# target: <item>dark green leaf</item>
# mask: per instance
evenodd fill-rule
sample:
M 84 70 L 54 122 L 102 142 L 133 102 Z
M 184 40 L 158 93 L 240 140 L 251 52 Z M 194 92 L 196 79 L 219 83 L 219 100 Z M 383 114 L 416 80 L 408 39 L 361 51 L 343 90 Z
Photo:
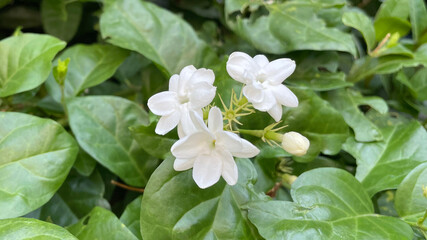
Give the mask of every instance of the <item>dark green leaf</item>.
M 352 27 L 356 29 L 360 32 L 361 32 L 366 42 L 367 46 L 367 50 L 369 51 L 373 49 L 375 44 L 375 30 L 373 24 L 371 20 L 367 15 L 362 12 L 345 12 L 343 15 L 342 20 L 345 25 Z
M 73 167 L 82 175 L 87 176 L 91 175 L 96 166 L 96 161 L 89 155 L 81 149 L 80 149 L 79 153 L 77 157 Z
M 258 239 L 256 230 L 248 220 L 246 210 L 242 209 L 242 205 L 252 200 L 257 200 L 266 198 L 261 194 L 256 194 L 253 189 L 253 184 L 256 180 L 256 172 L 249 160 L 245 159 L 237 159 L 239 171 L 239 182 L 234 186 L 229 186 L 222 180 L 208 189 L 200 189 L 195 183 L 192 177 L 192 171 L 177 172 L 173 168 L 173 158 L 164 161 L 152 175 L 143 195 L 141 211 L 141 231 L 143 239 Z
M 306 89 L 310 89 L 316 91 L 327 91 L 350 86 L 354 85 L 350 82 L 346 82 L 345 79 L 346 75 L 342 72 L 331 73 L 327 72 L 318 72 L 314 71 L 312 72 L 308 72 L 300 74 L 297 73 L 292 75 L 286 82 L 299 88 Z
M 152 172 L 158 164 L 158 160 L 146 154 L 133 138 L 129 128 L 136 125 L 147 124 L 148 120 L 147 113 L 138 105 L 128 100 L 117 97 L 104 97 L 82 97 L 71 100 L 67 105 L 69 113 L 70 125 L 81 147 L 90 155 L 101 164 L 117 175 L 128 184 L 135 186 L 144 186 Z
M 0 220 L 0 239 L 21 240 L 35 239 L 46 240 L 78 240 L 66 230 L 56 225 L 34 219 L 19 218 L 10 219 Z
M 141 204 L 142 196 L 139 196 L 133 201 L 129 204 L 127 206 L 120 218 L 120 221 L 124 223 L 127 227 L 137 238 L 141 240 L 142 238 L 140 228 L 140 220 Z
M 399 72 L 396 78 L 398 80 L 410 89 L 413 96 L 418 99 L 421 100 L 427 100 L 427 68 L 423 68 L 419 70 L 409 79 L 408 78 L 403 71 Z
M 54 194 L 62 184 L 73 164 L 78 152 L 78 147 L 74 139 L 57 123 L 49 119 L 43 119 L 29 115 L 18 113 L 8 113 L 0 112 L 0 177 L 0 210 L 0 218 L 7 218 L 21 216 L 39 207 L 47 202 Z
M 80 240 L 91 240 L 95 239 L 110 240 L 138 240 L 115 215 L 111 212 L 105 209 L 99 207 L 95 207 L 88 215 L 83 218 L 77 223 L 67 228 L 67 230 L 77 237 Z
M 339 169 L 331 168 L 320 168 L 304 173 L 293 183 L 291 191 L 293 202 L 277 201 L 255 202 L 248 205 L 250 219 L 257 227 L 263 237 L 270 240 L 295 239 L 411 239 L 413 234 L 410 226 L 398 219 L 374 214 L 372 202 L 360 183 L 349 173 Z
M 44 82 L 47 78 L 51 69 L 51 61 L 57 53 L 65 47 L 65 43 L 51 36 L 38 34 L 24 34 L 7 38 L 0 41 L 0 61 L 3 65 L 0 69 L 0 97 L 4 97 L 35 88 Z
M 73 38 L 79 26 L 82 14 L 82 3 L 77 1 L 72 2 L 68 2 L 65 0 L 43 0 L 41 6 L 41 11 L 43 24 L 45 32 L 56 37 L 68 42 Z
M 407 21 L 410 7 L 408 2 L 413 0 L 387 0 L 382 3 L 380 8 L 377 13 L 374 24 L 376 33 L 376 39 L 379 41 L 385 37 L 387 33 L 394 34 L 392 33 L 398 32 L 401 36 L 405 36 L 409 32 L 411 28 L 411 24 Z

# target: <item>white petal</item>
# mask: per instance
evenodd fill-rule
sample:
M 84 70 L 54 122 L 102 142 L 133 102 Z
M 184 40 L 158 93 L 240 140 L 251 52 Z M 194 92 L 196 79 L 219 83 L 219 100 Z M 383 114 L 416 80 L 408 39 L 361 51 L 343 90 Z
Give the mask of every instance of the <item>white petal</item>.
M 271 109 L 267 111 L 276 122 L 280 121 L 280 120 L 282 116 L 283 108 L 282 110 L 282 105 L 279 104 L 275 104 Z
M 175 158 L 174 164 L 173 166 L 175 171 L 184 171 L 192 168 L 195 160 L 195 158 L 186 159 L 182 159 L 178 158 L 176 160 Z
M 267 81 L 268 81 L 273 84 L 277 84 L 281 83 L 294 72 L 296 65 L 294 61 L 290 59 L 286 58 L 280 58 L 282 59 L 278 59 L 271 62 L 266 66 L 263 69 L 267 75 Z
M 210 144 L 212 144 L 213 140 L 209 135 L 203 132 L 196 132 L 181 139 L 174 143 L 171 149 L 172 154 L 177 158 L 193 158 L 197 156 L 202 154 L 206 154 L 210 153 L 211 149 Z
M 189 66 L 184 67 L 181 71 L 179 75 L 179 84 L 178 89 L 179 95 L 183 96 L 186 95 L 187 89 L 188 88 L 187 84 L 189 81 L 191 77 L 197 70 L 193 65 L 189 65 Z
M 147 104 L 150 110 L 156 115 L 164 116 L 165 115 L 169 115 L 173 112 L 176 111 L 176 106 L 178 105 L 177 94 L 174 92 L 169 91 L 165 91 L 156 94 L 149 98 Z
M 218 151 L 218 152 L 222 157 L 221 156 L 223 166 L 222 167 L 222 174 L 221 174 L 225 181 L 230 185 L 234 185 L 237 183 L 238 177 L 238 169 L 233 157 L 232 156 L 229 152 L 225 151 Z
M 156 126 L 155 132 L 160 135 L 163 135 L 167 133 L 177 126 L 180 120 L 181 114 L 179 111 L 174 111 L 172 114 L 164 116 L 161 117 Z
M 241 139 L 241 143 L 242 147 L 243 148 L 238 151 L 235 151 L 231 152 L 232 155 L 236 157 L 243 158 L 250 158 L 255 156 L 259 154 L 260 150 L 258 148 L 248 141 L 244 139 Z
M 198 186 L 203 189 L 211 186 L 218 182 L 220 178 L 222 171 L 222 161 L 221 156 L 216 153 L 216 151 L 212 151 L 212 153 L 208 155 L 201 155 L 197 157 L 194 163 L 193 168 L 193 178 Z
M 178 92 L 179 80 L 179 75 L 175 74 L 170 78 L 169 83 L 169 91 L 176 92 Z
M 182 138 L 186 136 L 199 131 L 197 127 L 193 121 L 190 116 L 190 110 L 186 109 L 183 109 L 186 107 L 182 106 L 181 117 L 180 122 L 178 125 L 178 135 L 181 139 Z
M 258 103 L 262 102 L 264 98 L 264 94 L 262 86 L 259 84 L 255 84 L 251 85 L 247 85 L 243 87 L 243 92 L 244 96 L 248 99 L 249 102 L 254 103 Z
M 272 91 L 278 103 L 288 107 L 297 107 L 299 103 L 298 100 L 298 99 L 294 93 L 288 88 L 284 85 L 282 84 L 278 84 L 280 85 L 273 86 L 270 88 Z
M 201 131 L 206 133 L 210 135 L 213 139 L 213 136 L 209 131 L 203 120 L 203 116 L 201 116 L 200 112 L 196 111 L 190 111 L 190 117 L 192 122 L 197 130 L 197 131 Z
M 210 84 L 205 82 L 200 82 L 193 85 L 191 90 L 189 100 L 190 98 L 191 107 L 194 109 L 200 109 L 210 104 L 214 98 L 216 93 L 216 87 L 214 87 Z
M 210 132 L 215 133 L 221 131 L 223 131 L 223 119 L 222 114 L 219 108 L 217 107 L 212 107 L 209 112 L 208 121 L 208 127 L 210 131 Z
M 244 83 L 248 83 L 249 80 L 244 76 L 249 74 L 244 72 L 253 72 L 252 75 L 256 75 L 257 70 L 258 72 L 258 67 L 254 60 L 248 55 L 246 53 L 238 52 L 233 52 L 229 57 L 228 62 L 227 60 L 226 68 L 229 75 L 235 80 Z
M 205 82 L 211 85 L 213 84 L 215 77 L 213 70 L 202 68 L 197 70 L 196 70 L 191 77 L 188 83 L 191 84 L 195 84 L 201 82 Z
M 258 65 L 261 69 L 262 68 L 269 64 L 269 62 L 265 55 L 257 55 L 253 58 L 254 60 Z
M 241 143 L 241 138 L 237 135 L 233 133 L 226 131 L 220 131 L 215 134 L 216 138 L 216 146 L 219 146 L 231 152 L 236 152 L 241 151 L 243 147 Z
M 267 111 L 273 107 L 276 103 L 276 100 L 272 92 L 269 90 L 264 89 L 263 92 L 264 97 L 262 101 L 258 103 L 256 102 L 252 102 L 254 108 L 260 111 Z M 249 101 L 249 98 L 248 99 Z

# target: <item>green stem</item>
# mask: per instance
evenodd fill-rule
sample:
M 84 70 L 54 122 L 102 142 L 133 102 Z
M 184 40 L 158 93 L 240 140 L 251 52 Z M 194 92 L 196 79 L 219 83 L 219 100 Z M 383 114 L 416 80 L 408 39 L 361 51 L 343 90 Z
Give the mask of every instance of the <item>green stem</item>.
M 283 138 L 283 135 L 275 132 L 273 131 L 267 131 L 264 135 L 265 138 L 271 140 L 275 141 L 279 143 L 281 143 Z
M 427 208 L 426 210 L 423 217 L 418 220 L 417 223 L 418 225 L 422 226 L 427 217 Z
M 250 130 L 242 129 L 238 129 L 238 130 L 240 133 L 254 136 L 261 138 L 264 136 L 264 131 L 262 130 Z

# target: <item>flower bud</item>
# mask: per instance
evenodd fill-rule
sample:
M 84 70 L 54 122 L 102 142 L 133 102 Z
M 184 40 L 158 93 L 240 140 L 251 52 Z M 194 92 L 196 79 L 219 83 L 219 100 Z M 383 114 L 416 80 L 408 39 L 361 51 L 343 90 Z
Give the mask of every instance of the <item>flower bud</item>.
M 282 145 L 283 149 L 292 154 L 296 156 L 301 156 L 305 155 L 310 145 L 310 143 L 308 139 L 299 133 L 297 132 L 293 132 L 293 131 L 284 134 L 282 140 Z

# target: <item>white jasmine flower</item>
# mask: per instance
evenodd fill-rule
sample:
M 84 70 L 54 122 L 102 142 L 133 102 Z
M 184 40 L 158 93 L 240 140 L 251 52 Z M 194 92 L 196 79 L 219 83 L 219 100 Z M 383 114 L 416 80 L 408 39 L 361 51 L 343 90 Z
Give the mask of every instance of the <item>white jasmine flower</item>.
M 294 93 L 281 83 L 294 72 L 296 66 L 293 60 L 286 58 L 277 59 L 271 62 L 263 55 L 257 55 L 253 58 L 242 52 L 233 52 L 230 56 L 227 62 L 227 71 L 232 78 L 247 85 L 243 89 L 243 94 L 254 107 L 260 111 L 268 112 L 276 122 L 280 120 L 282 116 L 282 105 L 289 107 L 298 107 L 298 100 Z
M 211 186 L 217 182 L 222 176 L 226 182 L 230 185 L 236 184 L 238 177 L 238 170 L 235 162 L 233 156 L 247 158 L 256 156 L 260 150 L 246 140 L 233 133 L 223 130 L 223 120 L 220 108 L 214 107 L 209 111 L 208 122 L 208 128 L 200 117 L 194 113 L 190 113 L 192 119 L 198 131 L 192 133 L 179 140 L 172 146 L 171 151 L 176 158 L 174 165 L 175 171 L 182 171 L 193 168 L 193 178 L 198 186 L 203 189 Z
M 169 91 L 160 92 L 150 97 L 147 104 L 150 110 L 155 114 L 161 116 L 155 130 L 156 133 L 162 135 L 166 134 L 178 125 L 178 132 L 180 136 L 183 136 L 194 130 L 190 118 L 190 112 L 195 112 L 201 115 L 202 113 L 201 109 L 211 103 L 216 94 L 216 88 L 212 85 L 215 77 L 213 71 L 209 69 L 197 69 L 191 65 L 183 68 L 178 76 L 177 73 L 171 77 L 169 81 Z
M 301 156 L 305 155 L 308 150 L 310 145 L 310 141 L 304 136 L 297 132 L 295 132 L 291 131 L 291 132 L 286 133 L 283 135 L 282 144 L 283 149 L 287 151 L 287 152 L 296 156 Z

